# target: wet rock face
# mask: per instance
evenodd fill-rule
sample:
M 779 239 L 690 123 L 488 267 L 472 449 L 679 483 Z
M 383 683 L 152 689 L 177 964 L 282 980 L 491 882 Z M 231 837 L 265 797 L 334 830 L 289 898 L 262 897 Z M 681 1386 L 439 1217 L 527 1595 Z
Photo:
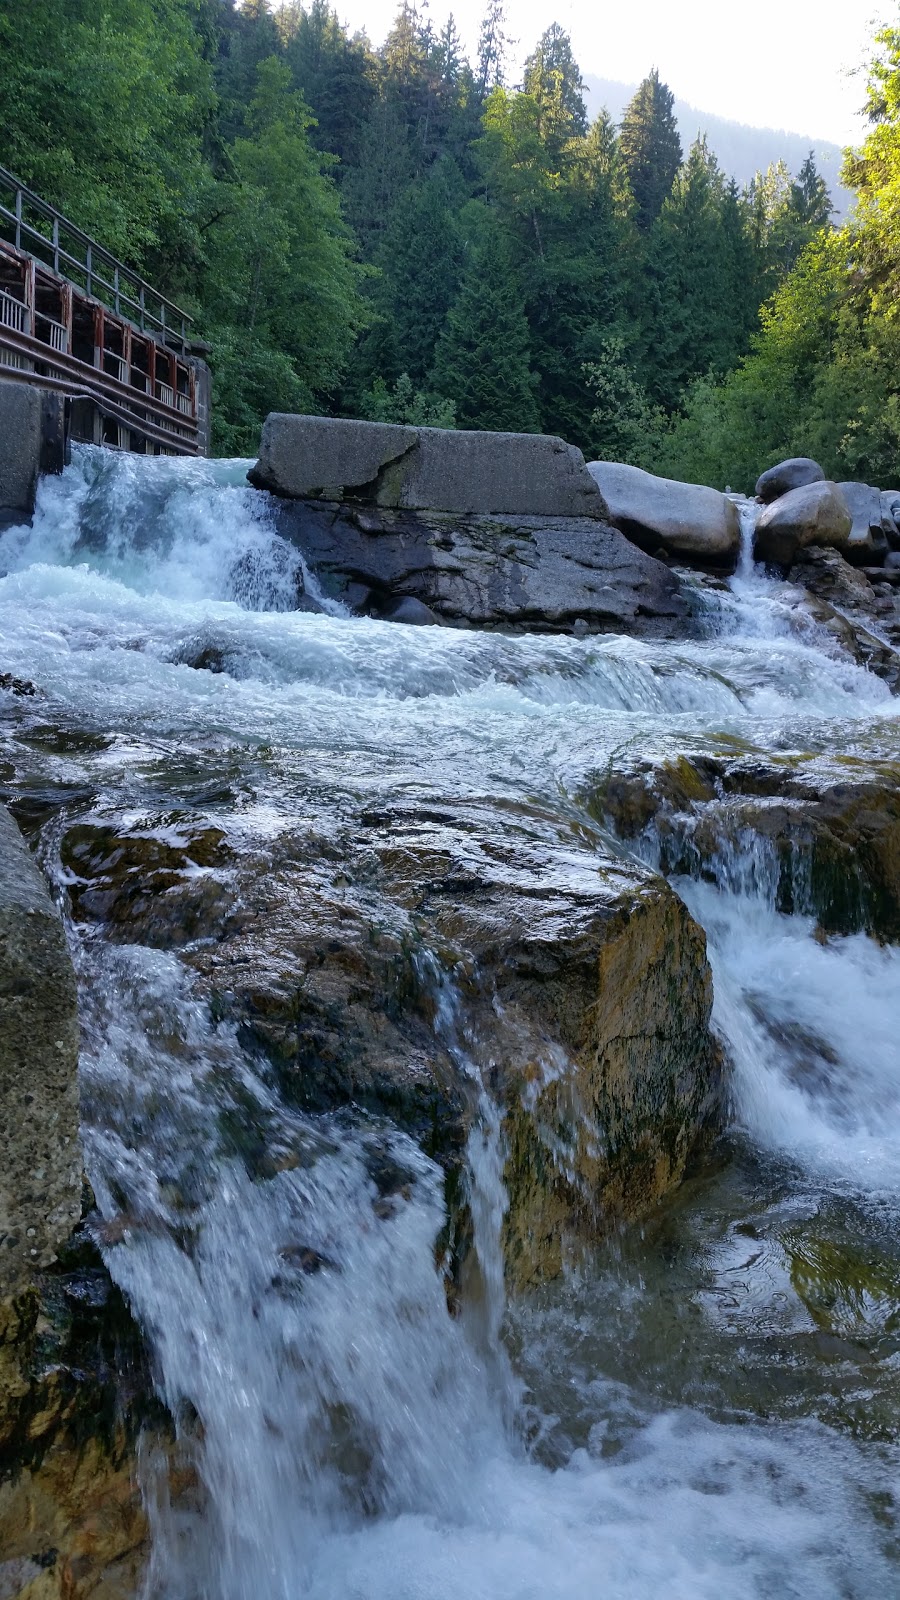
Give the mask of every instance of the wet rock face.
M 890 570 L 854 568 L 837 550 L 812 546 L 802 551 L 788 574 L 790 581 L 799 585 L 808 593 L 807 610 L 854 660 L 882 678 L 896 695 L 900 692 L 900 583 L 892 583 Z
M 62 925 L 40 873 L 12 818 L 0 807 L 0 1109 L 5 1135 L 0 1187 L 0 1594 L 14 1600 L 86 1600 L 89 1594 L 134 1595 L 146 1552 L 147 1526 L 135 1475 L 138 1423 L 157 1413 L 147 1399 L 152 1389 L 137 1331 L 92 1242 L 82 1228 L 82 1168 L 78 1129 L 78 1030 L 75 982 Z
M 632 541 L 651 555 L 664 554 L 682 562 L 731 572 L 736 564 L 740 546 L 740 520 L 734 502 L 712 488 L 657 477 L 638 468 L 620 463 L 598 461 L 589 463 L 588 470 L 600 488 L 609 508 L 609 519 Z
M 11 816 L 0 807 L 0 1122 L 6 1131 L 3 1163 L 0 1169 L 0 1295 L 7 1295 L 26 1285 L 35 1269 L 48 1264 L 80 1215 L 81 1187 L 77 1078 L 78 1040 L 75 981 L 61 922 L 42 877 Z
M 452 516 L 445 513 L 361 507 L 311 500 L 282 500 L 273 505 L 278 532 L 301 550 L 326 592 L 362 613 L 404 620 L 403 601 L 414 600 L 446 624 L 518 631 L 577 632 L 618 632 L 667 637 L 685 632 L 689 610 L 676 574 L 629 542 L 619 531 L 592 517 L 488 516 Z
M 352 1103 L 392 1117 L 452 1172 L 474 1113 L 476 1072 L 482 1072 L 505 1111 L 511 1205 L 507 1238 L 511 1271 L 518 1281 L 559 1269 L 567 1230 L 600 1231 L 615 1217 L 640 1215 L 680 1178 L 689 1155 L 716 1120 L 720 1064 L 708 1029 L 711 989 L 703 935 L 662 879 L 610 856 L 597 841 L 568 834 L 554 817 L 529 808 L 433 800 L 356 810 L 335 833 L 295 827 L 222 858 L 212 875 L 227 876 L 236 912 L 191 939 L 203 919 L 194 904 L 201 882 L 188 865 L 160 901 L 170 921 L 169 945 L 181 946 L 217 1016 L 237 1024 L 246 1043 L 266 1052 L 290 1098 L 312 1111 Z M 132 846 L 125 835 L 118 855 L 110 849 L 109 822 L 81 823 L 63 849 L 99 863 L 102 887 L 75 889 L 76 916 L 102 914 L 115 938 L 134 938 L 129 919 L 143 917 L 128 880 Z M 91 827 L 96 829 L 97 853 L 86 848 Z
M 59 1263 L 36 1276 L 29 1288 L 0 1306 L 0 1593 L 11 1600 L 84 1600 L 93 1595 L 126 1600 L 138 1592 L 147 1554 L 149 1531 L 137 1475 L 137 1435 L 144 1429 L 146 1442 L 170 1448 L 171 1426 L 152 1394 L 152 1384 L 141 1339 L 120 1292 L 112 1284 L 87 1230 L 79 1227 L 61 1250 Z
M 776 905 L 785 912 L 814 915 L 824 933 L 842 934 L 866 931 L 885 941 L 900 941 L 900 764 L 849 757 L 776 757 L 762 751 L 713 755 L 707 751 L 633 766 L 598 784 L 591 799 L 594 810 L 625 839 L 654 838 L 666 870 L 730 883 L 736 855 L 748 862 L 748 843 L 755 839 L 760 847 L 757 868 L 768 879 Z

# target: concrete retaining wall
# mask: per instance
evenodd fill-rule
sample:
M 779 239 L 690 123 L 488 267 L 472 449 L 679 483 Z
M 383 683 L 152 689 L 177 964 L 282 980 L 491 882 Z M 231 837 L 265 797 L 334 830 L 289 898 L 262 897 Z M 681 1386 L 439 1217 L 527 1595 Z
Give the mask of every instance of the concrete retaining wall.
M 64 401 L 62 396 L 35 386 L 0 378 L 0 530 L 28 519 L 33 514 L 38 477 L 43 473 L 61 472 L 65 461 L 66 446 Z

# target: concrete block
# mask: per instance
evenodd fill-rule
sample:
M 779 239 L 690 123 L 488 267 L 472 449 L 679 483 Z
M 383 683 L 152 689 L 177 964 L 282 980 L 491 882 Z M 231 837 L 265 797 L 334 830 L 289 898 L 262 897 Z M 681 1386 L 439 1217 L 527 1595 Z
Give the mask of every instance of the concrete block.
M 356 500 L 387 508 L 440 511 L 462 515 L 524 515 L 605 519 L 607 505 L 586 468 L 581 452 L 557 437 L 539 435 L 419 428 L 339 419 L 271 414 L 264 425 L 259 459 L 249 478 L 258 487 L 289 498 L 320 498 L 332 501 Z
M 43 426 L 42 392 L 39 388 L 0 378 L 0 525 L 26 520 L 33 512 L 36 487 L 41 465 Z

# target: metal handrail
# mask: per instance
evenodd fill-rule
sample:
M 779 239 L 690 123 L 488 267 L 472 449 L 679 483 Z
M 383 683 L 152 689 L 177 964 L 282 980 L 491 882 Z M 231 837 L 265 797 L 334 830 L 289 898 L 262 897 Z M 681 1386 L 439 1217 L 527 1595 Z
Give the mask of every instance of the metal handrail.
M 193 324 L 190 315 L 155 289 L 133 270 L 92 239 L 54 207 L 32 191 L 5 168 L 0 165 L 0 186 L 12 191 L 14 210 L 0 203 L 0 216 L 15 229 L 15 249 L 44 265 L 49 265 L 23 244 L 23 237 L 39 244 L 52 254 L 54 271 L 60 276 L 68 275 L 61 269 L 61 262 L 84 276 L 86 293 L 108 305 L 110 309 L 135 321 L 141 330 L 146 333 L 148 325 L 163 335 L 177 333 L 178 329 L 165 321 L 168 310 L 180 324 L 180 335 L 183 346 L 188 342 L 187 329 Z M 22 213 L 25 204 L 53 223 L 52 234 L 48 237 L 30 223 Z M 72 238 L 85 247 L 84 260 L 72 255 L 60 243 L 60 227 Z M 112 271 L 112 279 L 104 278 L 94 264 L 98 261 Z M 147 305 L 147 295 L 161 308 L 158 317 Z M 122 311 L 123 304 L 137 314 L 135 320 Z M 97 292 L 95 285 L 108 293 L 109 301 Z

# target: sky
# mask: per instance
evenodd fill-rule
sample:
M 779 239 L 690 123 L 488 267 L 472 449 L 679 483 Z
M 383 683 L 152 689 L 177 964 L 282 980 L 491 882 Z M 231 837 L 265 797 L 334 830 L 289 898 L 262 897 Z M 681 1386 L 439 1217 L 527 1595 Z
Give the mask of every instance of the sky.
M 739 5 L 723 0 L 639 0 L 633 5 L 617 3 L 604 7 L 581 0 L 510 0 L 507 11 L 509 33 L 518 39 L 512 76 L 543 30 L 555 20 L 569 31 L 583 74 L 636 83 L 655 65 L 674 93 L 702 110 L 761 127 L 773 127 L 843 144 L 860 142 L 866 128 L 859 111 L 865 97 L 865 75 L 858 70 L 870 54 L 870 41 L 876 25 L 897 15 L 889 0 L 757 0 Z M 340 17 L 352 30 L 364 29 L 374 44 L 382 42 L 397 8 L 394 0 L 332 0 Z M 430 0 L 429 15 L 438 28 L 452 12 L 468 47 L 474 51 L 484 0 Z

